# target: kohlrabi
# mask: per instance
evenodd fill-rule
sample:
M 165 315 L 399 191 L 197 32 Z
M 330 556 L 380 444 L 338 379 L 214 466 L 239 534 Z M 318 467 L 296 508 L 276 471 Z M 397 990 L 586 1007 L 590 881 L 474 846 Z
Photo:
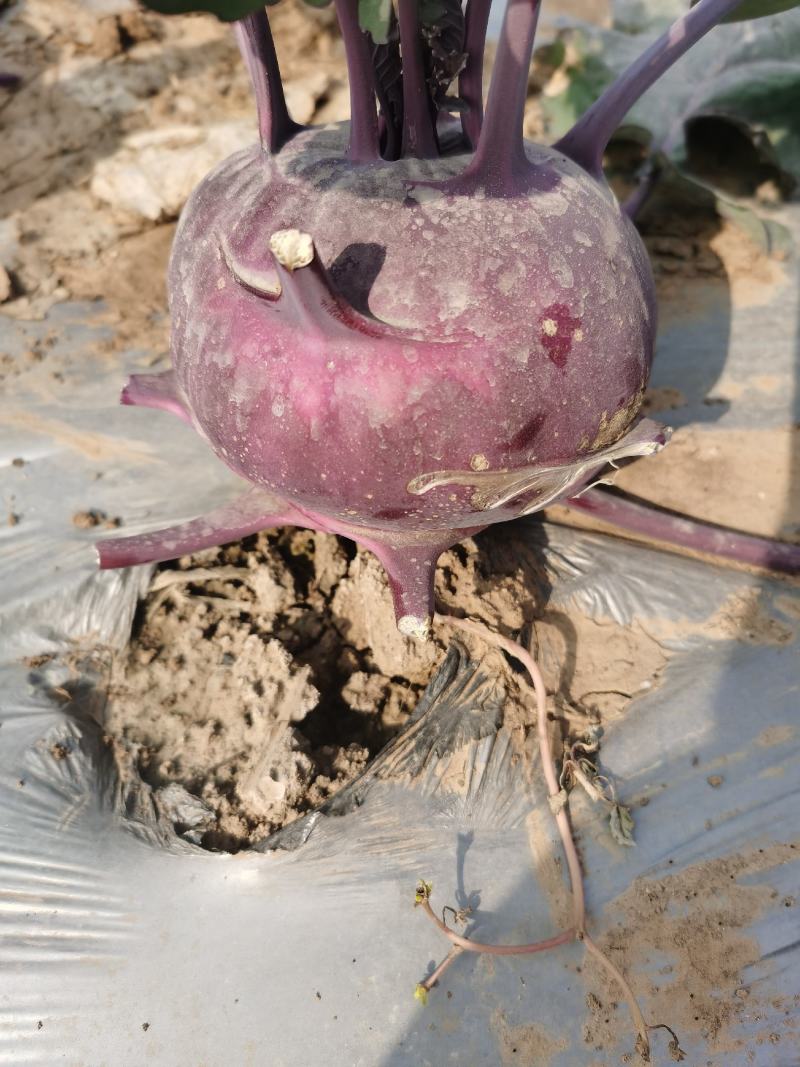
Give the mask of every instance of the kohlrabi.
M 656 321 L 654 285 L 644 246 L 604 180 L 600 162 L 606 144 L 630 106 L 673 62 L 732 8 L 738 0 L 703 0 L 649 48 L 554 148 L 523 141 L 523 112 L 539 2 L 508 0 L 484 115 L 482 103 L 482 64 L 489 2 L 469 0 L 455 46 L 425 20 L 428 5 L 402 0 L 380 46 L 359 27 L 356 0 L 335 0 L 350 74 L 351 121 L 302 129 L 288 115 L 266 13 L 249 13 L 234 26 L 254 84 L 261 142 L 221 163 L 196 189 L 182 213 L 169 270 L 173 370 L 157 376 L 134 376 L 123 392 L 123 402 L 171 410 L 192 425 L 226 463 L 253 486 L 240 499 L 184 526 L 100 544 L 103 567 L 166 559 L 285 522 L 342 534 L 373 550 L 388 571 L 401 630 L 423 636 L 431 619 L 434 564 L 443 549 L 488 525 L 532 512 L 582 489 L 608 462 L 657 450 L 667 441 L 665 429 L 638 416 L 653 354 Z M 445 92 L 458 72 L 458 97 Z

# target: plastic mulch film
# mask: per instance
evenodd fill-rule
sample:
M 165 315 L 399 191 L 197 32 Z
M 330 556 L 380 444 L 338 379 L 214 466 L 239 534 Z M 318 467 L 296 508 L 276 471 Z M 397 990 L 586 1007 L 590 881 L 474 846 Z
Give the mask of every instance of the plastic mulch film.
M 168 417 L 115 406 L 122 373 L 146 367 L 146 353 L 126 353 L 123 366 L 83 357 L 105 328 L 91 305 L 60 305 L 41 323 L 1 322 L 3 344 L 14 355 L 39 331 L 56 331 L 50 358 L 70 369 L 57 391 L 30 371 L 15 381 L 2 402 L 0 465 L 4 502 L 23 519 L 0 536 L 0 1063 L 100 1067 L 262 1065 L 540 1064 L 587 1067 L 632 1061 L 634 1033 L 619 994 L 585 959 L 579 943 L 527 959 L 462 955 L 423 1008 L 412 996 L 415 985 L 445 955 L 446 941 L 412 904 L 418 878 L 432 882 L 436 905 L 470 906 L 469 933 L 480 941 L 513 942 L 544 937 L 561 928 L 568 908 L 560 850 L 544 796 L 533 736 L 523 745 L 504 724 L 502 693 L 461 644 L 454 642 L 406 728 L 350 787 L 252 850 L 233 855 L 205 851 L 178 835 L 154 803 L 150 789 L 106 740 L 98 679 L 70 673 L 57 656 L 77 641 L 124 646 L 149 569 L 98 574 L 91 543 L 98 531 L 76 528 L 72 515 L 91 507 L 111 516 L 124 511 L 126 533 L 198 514 L 237 486 L 190 430 Z M 548 573 L 552 610 L 653 633 L 670 654 L 659 685 L 639 693 L 604 739 L 601 759 L 636 818 L 636 847 L 624 848 L 611 837 L 601 811 L 576 793 L 571 806 L 585 872 L 591 929 L 636 987 L 648 1020 L 673 1026 L 690 1065 L 790 1067 L 798 1062 L 800 840 L 797 628 L 800 600 L 793 585 L 587 533 L 532 522 L 529 528 Z M 758 322 L 775 338 L 770 372 L 788 375 L 796 324 L 787 304 L 734 315 L 725 373 L 746 384 Z M 655 380 L 708 341 L 708 319 L 665 329 Z M 772 405 L 731 409 L 730 419 L 786 420 L 784 389 Z M 670 1063 L 664 1031 L 653 1033 L 653 1063 Z M 730 625 L 732 603 L 748 607 Z

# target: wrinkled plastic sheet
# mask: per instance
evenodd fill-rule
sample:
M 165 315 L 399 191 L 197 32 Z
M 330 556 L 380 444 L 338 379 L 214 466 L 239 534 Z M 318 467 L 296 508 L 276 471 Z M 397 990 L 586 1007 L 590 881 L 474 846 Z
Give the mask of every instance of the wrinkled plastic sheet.
M 91 698 L 97 679 L 78 680 L 55 660 L 38 667 L 21 658 L 68 650 L 76 642 L 123 646 L 151 569 L 98 573 L 91 544 L 98 531 L 75 529 L 72 513 L 92 507 L 124 516 L 126 533 L 191 517 L 238 488 L 236 481 L 185 426 L 165 415 L 117 407 L 122 373 L 148 368 L 148 353 L 123 353 L 119 366 L 83 357 L 106 328 L 97 306 L 55 306 L 46 323 L 1 322 L 2 343 L 14 355 L 47 330 L 73 370 L 57 389 L 28 372 L 10 385 L 0 416 L 0 484 L 5 504 L 23 518 L 0 535 L 0 1064 L 106 1067 L 229 1065 L 382 1065 L 544 1063 L 562 1067 L 616 1063 L 633 1050 L 633 1032 L 620 1006 L 616 1042 L 597 1050 L 583 1040 L 589 990 L 577 943 L 535 958 L 460 957 L 424 1010 L 411 996 L 414 986 L 445 953 L 445 941 L 411 904 L 417 879 L 432 881 L 438 903 L 479 899 L 471 934 L 485 941 L 509 942 L 547 936 L 554 928 L 552 906 L 531 861 L 529 812 L 546 810 L 533 747 L 524 773 L 490 683 L 464 650 L 455 644 L 405 732 L 339 800 L 250 851 L 233 856 L 201 851 L 161 822 L 147 786 L 114 761 Z M 794 585 L 532 520 L 526 527 L 538 545 L 552 588 L 551 607 L 635 627 L 645 618 L 677 623 L 661 684 L 633 700 L 622 722 L 605 737 L 601 759 L 636 812 L 636 848 L 617 847 L 589 802 L 574 803 L 593 931 L 600 936 L 625 921 L 618 901 L 636 878 L 656 885 L 694 865 L 799 839 L 800 750 L 797 643 L 703 633 L 732 594 L 754 589 L 761 611 L 796 633 L 800 602 Z M 790 1067 L 800 1062 L 794 998 L 800 989 L 797 895 L 800 865 L 787 860 L 741 878 L 749 886 L 765 886 L 766 903 L 744 932 L 761 954 L 741 975 L 747 1009 L 735 1011 L 722 1048 L 698 1029 L 679 1034 L 690 1065 Z M 665 331 L 655 380 L 711 342 L 714 316 Z M 758 312 L 774 340 L 771 368 L 788 375 L 796 329 L 791 303 Z M 630 972 L 648 1010 L 647 983 L 678 981 L 665 956 L 643 943 Z M 746 384 L 756 311 L 747 310 L 747 328 L 734 321 L 725 372 Z M 789 377 L 771 408 L 753 407 L 749 418 L 786 424 Z M 534 1031 L 547 1038 L 539 1053 L 516 1059 L 514 1040 Z M 654 1037 L 655 1062 L 668 1062 L 664 1040 Z M 447 770 L 458 760 L 460 786 Z M 553 853 L 559 845 L 544 816 Z M 59 743 L 69 757 L 52 758 Z

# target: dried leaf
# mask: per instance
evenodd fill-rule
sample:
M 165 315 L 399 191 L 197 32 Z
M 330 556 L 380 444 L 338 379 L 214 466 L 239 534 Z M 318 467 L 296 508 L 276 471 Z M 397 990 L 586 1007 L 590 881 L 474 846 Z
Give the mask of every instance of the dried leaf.
M 614 803 L 609 814 L 609 826 L 612 837 L 619 844 L 626 847 L 633 847 L 636 843 L 633 837 L 634 825 L 634 820 L 629 809 L 621 804 Z
M 603 730 L 601 726 L 597 725 L 590 725 L 583 733 L 580 738 L 573 747 L 588 753 L 593 753 L 599 751 L 601 739 L 603 735 Z
M 681 1062 L 685 1060 L 686 1056 L 685 1052 L 680 1047 L 677 1038 L 672 1038 L 668 1045 L 668 1049 L 671 1059 L 676 1062 Z
M 551 811 L 554 816 L 558 815 L 568 802 L 568 795 L 566 789 L 562 787 L 558 793 L 552 796 L 548 797 L 548 801 Z
M 640 1033 L 637 1037 L 635 1044 L 635 1048 L 643 1063 L 649 1063 L 651 1062 L 649 1041 Z
M 466 64 L 467 56 L 463 51 L 465 28 L 464 14 L 460 0 L 421 0 L 419 7 L 420 26 L 425 49 L 426 78 L 432 101 L 438 110 L 458 110 L 457 98 L 448 98 L 447 93 L 451 84 Z
M 584 760 L 573 764 L 572 771 L 576 780 L 581 786 L 593 802 L 597 802 L 606 799 L 603 791 L 596 783 L 597 774 L 596 770 L 592 764 Z

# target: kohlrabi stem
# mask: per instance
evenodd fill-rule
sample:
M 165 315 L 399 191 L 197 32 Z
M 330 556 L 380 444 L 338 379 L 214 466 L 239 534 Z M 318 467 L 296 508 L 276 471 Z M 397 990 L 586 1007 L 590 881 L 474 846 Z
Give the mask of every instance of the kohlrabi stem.
M 472 176 L 484 176 L 487 191 L 513 193 L 515 175 L 529 166 L 525 155 L 522 131 L 530 63 L 541 0 L 508 0 L 504 17 L 489 90 L 486 109 L 474 158 L 468 170 Z
M 426 913 L 458 948 L 506 955 L 541 951 L 564 943 L 574 937 L 583 942 L 589 952 L 596 957 L 620 987 L 628 1005 L 638 1034 L 637 1048 L 644 1060 L 649 1060 L 648 1029 L 635 996 L 626 978 L 590 937 L 586 930 L 585 899 L 582 872 L 569 820 L 567 795 L 561 788 L 549 738 L 545 685 L 539 668 L 532 656 L 523 646 L 478 623 L 437 613 L 433 618 L 436 623 L 452 625 L 502 649 L 522 664 L 531 678 L 537 706 L 537 735 L 540 755 L 549 801 L 561 839 L 569 871 L 573 902 L 574 928 L 563 932 L 548 941 L 526 946 L 485 946 L 456 934 L 432 912 L 428 900 L 428 887 L 422 882 L 416 900 L 425 907 Z M 439 973 L 453 960 L 448 958 L 433 974 Z M 431 987 L 421 983 L 426 990 Z
M 286 314 L 293 317 L 307 334 L 332 338 L 337 335 L 349 336 L 353 331 L 372 337 L 384 336 L 391 328 L 359 313 L 332 287 L 330 276 L 316 252 L 311 235 L 297 230 L 280 230 L 269 236 L 269 246 L 280 286 L 280 294 L 268 297 L 282 304 Z
M 641 55 L 586 111 L 571 130 L 555 146 L 596 178 L 602 176 L 602 156 L 612 136 L 634 104 L 675 62 L 723 18 L 740 4 L 743 0 L 702 0 L 687 13 L 682 16 Z
M 467 0 L 465 19 L 465 37 L 463 50 L 467 57 L 466 64 L 459 78 L 459 95 L 468 107 L 462 114 L 462 129 L 470 148 L 474 148 L 478 143 L 483 121 L 483 68 L 487 28 L 492 0 Z
M 358 23 L 358 0 L 335 0 L 335 6 L 345 49 L 350 93 L 350 128 L 348 158 L 353 162 L 364 163 L 373 162 L 380 159 L 378 125 L 375 97 L 374 75 L 370 43 Z
M 261 143 L 266 151 L 274 155 L 301 127 L 291 119 L 286 105 L 276 52 L 266 12 L 262 10 L 249 14 L 234 24 L 236 39 L 250 75 L 255 94 Z
M 800 545 L 775 540 L 748 534 L 692 519 L 607 490 L 591 489 L 564 502 L 568 507 L 586 512 L 602 522 L 617 527 L 621 531 L 639 535 L 667 546 L 673 546 L 706 555 L 719 557 L 744 565 L 787 574 L 800 574 Z
M 402 62 L 403 108 L 403 130 L 402 153 L 404 157 L 435 158 L 439 157 L 439 150 L 432 107 L 425 74 L 419 16 L 419 0 L 398 0 L 398 16 Z

